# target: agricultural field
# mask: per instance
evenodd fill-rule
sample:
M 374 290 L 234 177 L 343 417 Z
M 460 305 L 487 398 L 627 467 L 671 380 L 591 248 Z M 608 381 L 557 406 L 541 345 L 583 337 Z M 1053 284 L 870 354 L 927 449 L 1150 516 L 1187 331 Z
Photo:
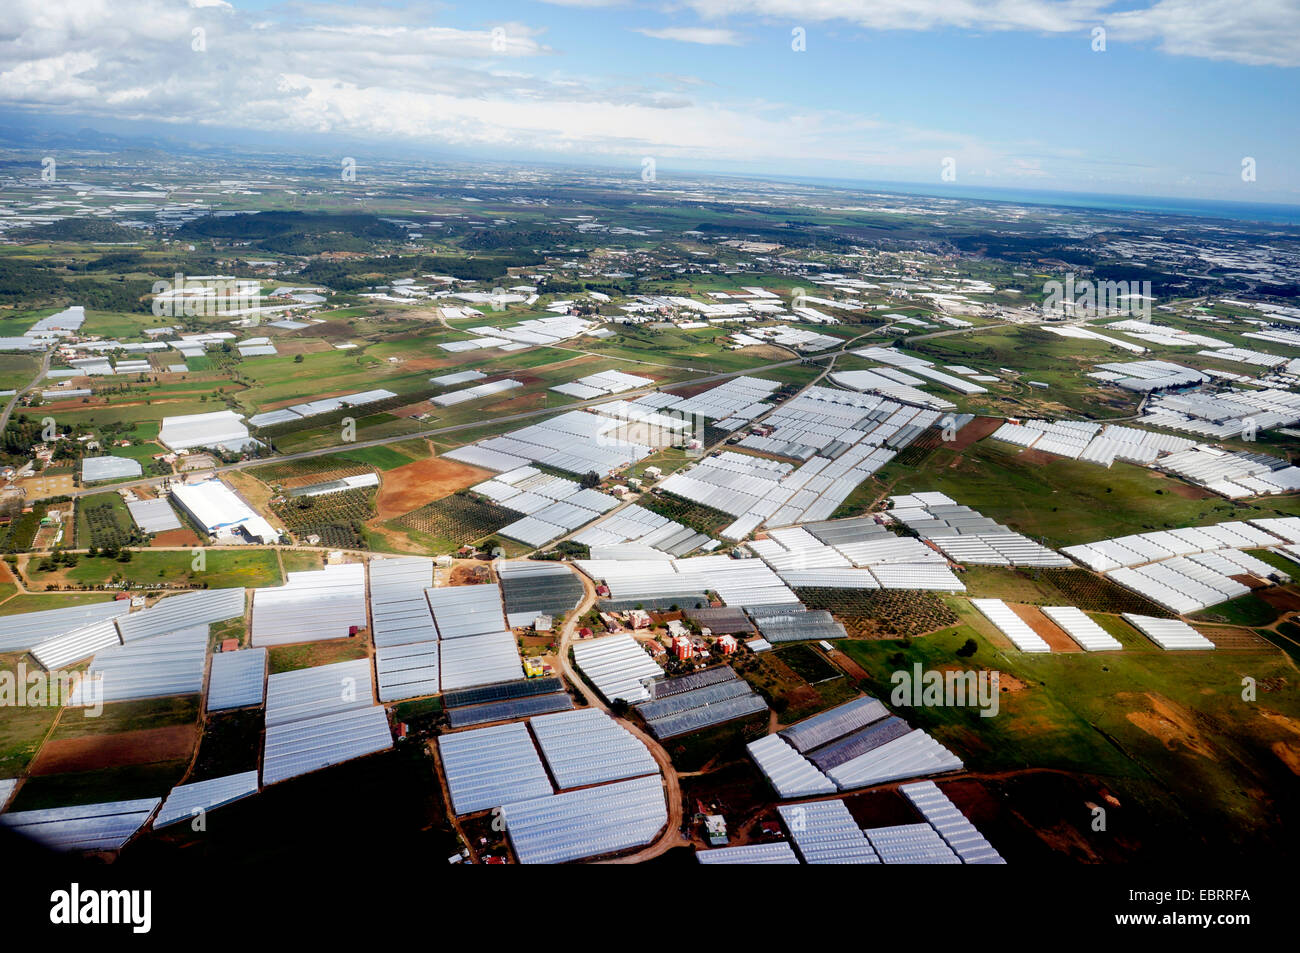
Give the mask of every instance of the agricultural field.
M 847 677 L 820 679 L 814 685 L 785 661 L 782 652 L 774 651 L 756 655 L 750 654 L 734 659 L 732 665 L 767 702 L 782 724 L 789 724 L 826 709 L 850 700 L 859 694 L 858 689 Z M 794 653 L 792 660 L 814 674 L 821 675 L 821 669 L 811 670 L 803 653 Z
M 264 711 L 259 707 L 209 713 L 205 718 L 203 731 L 194 764 L 186 781 L 191 783 L 256 769 L 264 724 Z
M 698 531 L 715 537 L 721 529 L 733 522 L 735 518 L 728 514 L 708 506 L 690 501 L 666 492 L 644 493 L 637 501 L 638 505 Z
M 1258 503 L 1232 502 L 1145 468 L 1116 462 L 1110 469 L 1063 458 L 1051 458 L 1042 462 L 1019 462 L 1019 449 L 988 439 L 959 453 L 943 447 L 936 450 L 929 464 L 920 471 L 901 470 L 890 463 L 874 477 L 891 494 L 938 491 L 1024 534 L 1057 547 L 1147 531 L 1277 515 L 1272 502 L 1265 498 Z
M 959 620 L 943 598 L 932 592 L 918 590 L 798 588 L 795 593 L 808 608 L 830 611 L 851 637 L 861 639 L 887 639 L 915 637 L 954 625 Z
M 77 502 L 77 544 L 79 548 L 118 549 L 124 546 L 137 545 L 142 542 L 142 535 L 136 527 L 124 502 L 118 493 L 107 492 L 80 498 Z
M 335 480 L 372 471 L 371 466 L 345 458 L 340 454 L 336 454 L 253 467 L 246 470 L 247 474 L 265 483 L 290 488 Z
M 977 708 L 905 707 L 898 714 L 931 733 L 965 760 L 968 770 L 981 773 L 1056 769 L 1099 781 L 1124 804 L 1111 828 L 1128 850 L 1161 850 L 1164 856 L 1191 857 L 1204 849 L 1223 850 L 1228 844 L 1256 845 L 1272 831 L 1271 808 L 1294 781 L 1287 763 L 1300 713 L 1285 686 L 1293 677 L 1293 665 L 1274 647 L 1252 652 L 1174 653 L 1157 650 L 1116 653 L 1058 653 L 1031 656 L 999 648 L 976 627 L 963 624 L 912 642 L 848 640 L 837 645 L 870 674 L 869 694 L 888 700 L 892 689 L 888 673 L 920 662 L 925 669 L 996 669 L 1002 673 L 999 716 L 981 719 Z M 1262 687 L 1258 705 L 1242 704 L 1241 675 L 1250 673 Z M 978 644 L 974 657 L 962 658 L 956 652 L 969 639 Z M 1243 770 L 1252 783 L 1244 790 L 1236 778 Z
M 268 674 L 275 674 L 368 657 L 365 642 L 360 638 L 348 638 L 291 645 L 272 646 L 268 650 Z
M 26 769 L 39 750 L 59 712 L 57 707 L 7 705 L 4 710 L 5 717 L 0 720 L 0 778 L 18 777 Z M 23 684 L 17 681 L 20 671 L 34 671 L 35 665 L 26 653 L 0 653 L 0 678 L 13 679 L 15 685 Z
M 394 528 L 411 531 L 418 534 L 416 538 L 430 541 L 432 545 L 441 545 L 445 551 L 480 540 L 497 532 L 503 527 L 523 517 L 522 514 L 492 502 L 461 493 L 456 493 L 388 522 Z
M 180 551 L 156 550 L 122 550 L 132 557 L 82 556 L 75 566 L 33 575 L 29 563 L 26 569 L 29 584 L 49 588 L 210 588 L 278 586 L 282 581 L 274 551 L 261 549 L 240 550 L 205 549 L 201 568 L 187 548 Z
M 284 498 L 271 506 L 272 512 L 298 541 L 303 542 L 310 536 L 320 537 L 317 545 L 347 549 L 364 549 L 365 540 L 362 526 L 374 513 L 374 490 L 362 488 L 314 496 Z
M 1044 605 L 1071 605 L 1087 611 L 1121 613 L 1126 612 L 1167 618 L 1172 613 L 1155 602 L 1114 582 L 1102 575 L 1080 568 L 1007 569 L 998 567 L 968 566 L 960 576 L 967 589 L 966 595 L 972 598 L 996 598 L 1011 602 Z

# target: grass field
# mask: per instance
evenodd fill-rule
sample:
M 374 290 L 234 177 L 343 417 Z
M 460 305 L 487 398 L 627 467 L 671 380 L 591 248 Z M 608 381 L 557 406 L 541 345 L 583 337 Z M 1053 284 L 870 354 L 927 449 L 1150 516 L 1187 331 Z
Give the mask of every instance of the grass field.
M 132 587 L 150 587 L 161 586 L 182 588 L 192 585 L 209 588 L 280 586 L 282 580 L 274 551 L 261 549 L 237 550 L 207 549 L 204 554 L 205 566 L 196 570 L 190 550 L 166 551 L 151 550 L 133 551 L 129 563 L 104 557 L 82 557 L 76 567 L 39 574 L 38 579 L 48 585 L 59 583 L 91 587 L 122 583 Z
M 1212 606 L 1193 614 L 1191 618 L 1208 622 L 1253 627 L 1270 625 L 1279 617 L 1278 610 L 1256 595 L 1250 594 Z
M 986 668 L 1003 672 L 999 713 L 983 719 L 975 708 L 899 708 L 898 714 L 930 732 L 964 759 L 968 770 L 984 773 L 1055 769 L 1101 777 L 1119 799 L 1140 798 L 1145 809 L 1184 829 L 1193 842 L 1211 843 L 1218 849 L 1278 834 L 1269 803 L 1295 784 L 1296 733 L 1300 732 L 1300 702 L 1283 687 L 1295 679 L 1295 667 L 1281 652 L 1175 653 L 1156 651 L 1030 655 L 1001 650 L 973 625 L 964 624 L 910 643 L 843 641 L 838 645 L 870 673 L 869 691 L 889 703 L 892 686 L 889 673 L 919 661 L 926 670 Z M 1240 680 L 1250 674 L 1263 687 L 1257 704 L 1243 703 Z M 954 653 L 970 637 L 979 646 L 973 659 L 961 659 Z
M 291 550 L 283 550 L 280 555 L 286 572 L 312 571 L 322 569 L 324 565 L 323 555 L 318 552 Z
M 348 638 L 285 646 L 272 646 L 268 652 L 268 674 L 275 674 L 367 657 L 365 640 L 361 638 Z M 303 633 L 309 637 L 311 633 Z
M 63 717 L 51 736 L 51 740 L 97 736 L 129 731 L 197 723 L 199 716 L 199 695 L 187 695 L 162 698 L 117 702 L 104 705 L 102 713 L 96 717 Z
M 1133 533 L 1275 515 L 1271 506 L 1234 503 L 1192 490 L 1184 484 L 1144 468 L 1117 462 L 1111 469 L 1058 457 L 1041 464 L 1026 464 L 1017 460 L 1018 448 L 987 439 L 959 453 L 941 447 L 922 471 L 903 471 L 888 465 L 876 475 L 894 494 L 937 490 L 1030 537 L 1045 539 L 1050 546 L 1064 546 Z
M 17 595 L 0 604 L 0 616 L 85 605 L 113 601 L 114 595 L 110 593 L 97 592 L 87 593 L 26 593 Z
M 59 711 L 58 707 L 32 707 L 8 703 L 4 710 L 4 717 L 0 719 L 0 778 L 16 777 L 23 772 L 39 749 Z M 18 682 L 19 664 L 26 658 L 25 672 L 39 671 L 39 667 L 23 653 L 0 654 L 0 674 L 0 678 L 13 679 L 15 688 L 23 688 Z

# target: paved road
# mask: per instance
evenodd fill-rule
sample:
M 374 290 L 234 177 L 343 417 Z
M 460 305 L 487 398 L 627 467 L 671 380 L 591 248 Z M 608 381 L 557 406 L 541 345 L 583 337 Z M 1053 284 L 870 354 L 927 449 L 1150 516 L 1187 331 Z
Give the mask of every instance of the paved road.
M 53 353 L 53 349 L 47 349 L 44 355 L 41 368 L 34 379 L 25 387 L 17 390 L 7 403 L 4 409 L 0 414 L 0 433 L 6 428 L 13 411 L 19 400 L 27 393 L 37 387 L 47 374 Z

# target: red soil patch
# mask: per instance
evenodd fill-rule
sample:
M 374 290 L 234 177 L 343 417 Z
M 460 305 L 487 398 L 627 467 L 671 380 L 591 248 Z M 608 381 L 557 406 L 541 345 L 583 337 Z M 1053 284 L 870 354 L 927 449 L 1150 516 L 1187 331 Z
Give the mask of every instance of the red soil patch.
M 462 563 L 454 566 L 449 578 L 448 584 L 453 586 L 464 585 L 486 584 L 493 582 L 491 571 L 486 564 L 468 565 Z
M 1052 652 L 1082 652 L 1081 647 L 1051 621 L 1038 607 L 1030 605 L 1012 605 L 1012 610 L 1026 622 L 1051 648 Z
M 156 533 L 150 545 L 156 547 L 199 546 L 202 542 L 193 531 L 187 528 Z
M 676 397 L 687 398 L 695 396 L 714 387 L 718 386 L 717 382 L 706 382 L 702 383 L 694 384 L 683 386 L 673 386 L 669 392 Z
M 977 442 L 984 439 L 1000 428 L 1004 422 L 1003 418 L 977 416 L 957 433 L 952 441 L 941 444 L 945 448 L 960 452 Z
M 1300 595 L 1287 589 L 1278 587 L 1273 587 L 1256 592 L 1259 597 L 1271 606 L 1283 612 L 1300 611 Z
M 1027 449 L 1018 454 L 1016 458 L 1018 462 L 1036 465 L 1044 465 L 1063 458 L 1043 452 L 1031 449 Z
M 276 338 L 273 342 L 279 355 L 290 355 L 316 353 L 333 350 L 332 346 L 321 340 L 306 338 Z
M 1169 490 L 1172 493 L 1182 498 L 1193 500 L 1200 500 L 1210 498 L 1214 495 L 1209 491 L 1202 488 L 1177 482 L 1171 480 Z
M 447 496 L 458 490 L 490 478 L 494 475 L 490 471 L 438 457 L 413 462 L 386 472 L 381 476 L 381 485 L 376 498 L 377 520 L 389 519 L 409 512 L 437 499 Z
M 31 773 L 37 775 L 87 771 L 127 765 L 186 759 L 190 757 L 197 739 L 197 725 L 176 725 L 167 727 L 130 731 L 107 735 L 52 740 L 42 747 Z M 79 713 L 73 712 L 63 717 L 80 717 Z

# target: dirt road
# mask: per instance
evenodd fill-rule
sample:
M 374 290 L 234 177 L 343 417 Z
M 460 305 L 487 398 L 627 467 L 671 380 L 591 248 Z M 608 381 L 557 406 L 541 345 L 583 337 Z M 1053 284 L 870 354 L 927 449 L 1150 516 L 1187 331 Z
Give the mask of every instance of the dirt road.
M 673 847 L 689 845 L 680 833 L 683 816 L 681 791 L 677 772 L 668 754 L 657 741 L 625 719 L 618 719 L 619 723 L 641 741 L 654 757 L 662 773 L 666 792 L 668 820 L 665 829 L 653 843 L 632 854 L 599 862 L 625 864 L 636 863 L 662 854 Z M 578 689 L 591 706 L 608 712 L 608 707 L 596 692 L 589 688 L 569 663 L 568 650 L 573 640 L 580 620 L 594 605 L 597 599 L 595 585 L 582 574 L 573 569 L 584 585 L 584 595 L 581 603 L 569 616 L 562 630 L 557 648 L 557 663 L 566 680 Z

